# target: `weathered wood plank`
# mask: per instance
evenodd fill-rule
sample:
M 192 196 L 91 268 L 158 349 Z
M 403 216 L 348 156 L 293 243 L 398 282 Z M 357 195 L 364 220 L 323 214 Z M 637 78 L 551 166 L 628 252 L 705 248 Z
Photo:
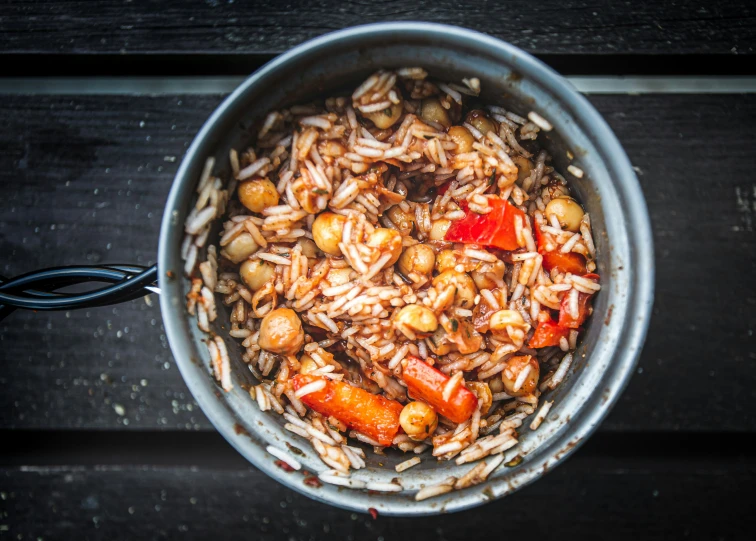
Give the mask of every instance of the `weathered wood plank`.
M 544 478 L 510 497 L 466 512 L 421 518 L 372 517 L 344 511 L 312 501 L 273 481 L 255 469 L 135 466 L 111 466 L 89 467 L 68 466 L 5 468 L 0 470 L 3 510 L 0 526 L 12 539 L 66 539 L 82 537 L 104 539 L 206 539 L 221 534 L 224 539 L 296 540 L 345 539 L 465 539 L 471 536 L 484 539 L 512 538 L 526 534 L 542 539 L 607 539 L 607 531 L 616 540 L 717 539 L 751 539 L 756 522 L 751 507 L 750 488 L 755 479 L 752 459 L 721 463 L 699 458 L 682 463 L 643 459 L 585 458 L 578 454 Z
M 48 1 L 9 2 L 0 15 L 0 50 L 4 53 L 80 54 L 125 53 L 220 53 L 224 54 L 279 53 L 303 41 L 330 31 L 354 25 L 390 20 L 425 21 L 456 24 L 491 34 L 537 54 L 599 53 L 604 54 L 754 54 L 754 15 L 753 4 L 743 0 L 713 3 L 699 0 L 682 4 L 672 1 L 650 1 L 607 4 L 593 0 L 549 0 L 527 5 L 511 0 L 497 2 L 463 3 L 445 0 L 408 2 L 393 0 L 381 2 L 338 1 L 312 2 L 296 0 L 282 4 L 273 0 L 245 2 L 154 0 L 88 2 L 65 0 Z
M 751 280 L 756 264 L 754 165 L 756 95 L 646 95 L 590 97 L 618 134 L 639 174 L 653 220 L 657 267 L 655 314 L 639 370 L 602 430 L 756 430 L 756 373 L 751 334 L 756 323 L 755 298 Z M 0 118 L 7 128 L 0 133 L 0 241 L 4 247 L 3 274 L 12 276 L 43 266 L 103 261 L 148 263 L 154 260 L 162 206 L 182 152 L 220 97 L 196 96 L 130 97 L 119 96 L 45 97 L 4 96 L 0 103 Z M 106 428 L 127 426 L 137 429 L 211 429 L 187 392 L 164 341 L 158 309 L 137 301 L 123 306 L 81 312 L 45 314 L 16 313 L 0 324 L 4 369 L 0 375 L 0 428 Z

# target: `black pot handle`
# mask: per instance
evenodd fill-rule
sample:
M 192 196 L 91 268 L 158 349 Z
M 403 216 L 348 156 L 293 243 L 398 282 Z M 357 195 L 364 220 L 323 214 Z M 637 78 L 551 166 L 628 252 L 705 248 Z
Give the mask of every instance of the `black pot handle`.
M 50 268 L 31 272 L 12 279 L 0 278 L 0 321 L 16 309 L 28 309 L 38 311 L 68 310 L 116 304 L 141 297 L 151 292 L 160 293 L 156 285 L 158 272 L 156 266 L 148 267 L 129 265 L 105 265 L 101 266 L 73 266 Z M 56 291 L 61 288 L 87 282 L 98 282 L 111 284 L 104 287 L 83 293 L 63 293 Z

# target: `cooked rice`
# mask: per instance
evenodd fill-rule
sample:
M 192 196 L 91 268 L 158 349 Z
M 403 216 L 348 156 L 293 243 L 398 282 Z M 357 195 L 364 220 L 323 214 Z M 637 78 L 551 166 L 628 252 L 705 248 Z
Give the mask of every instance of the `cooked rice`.
M 441 495 L 449 492 L 453 490 L 456 479 L 455 477 L 450 477 L 440 484 L 434 485 L 420 489 L 415 496 L 415 501 L 420 501 Z
M 552 131 L 553 127 L 550 122 L 534 111 L 530 111 L 527 116 L 537 126 L 545 131 Z
M 553 401 L 546 401 L 536 415 L 529 427 L 532 431 L 538 429 L 540 425 L 550 410 L 553 404 Z
M 573 165 L 568 165 L 567 169 L 571 174 L 577 178 L 582 178 L 584 174 L 583 170 Z
M 395 466 L 395 470 L 399 473 L 408 469 L 420 463 L 421 459 L 418 457 L 414 457 L 410 459 L 400 463 Z
M 401 492 L 404 488 L 400 485 L 395 483 L 377 482 L 367 482 L 365 488 L 369 490 L 380 492 Z
M 302 467 L 300 463 L 292 456 L 287 452 L 270 445 L 265 449 L 272 455 L 281 460 L 287 464 L 295 470 L 300 470 Z
M 300 399 L 310 393 L 319 391 L 325 388 L 326 382 L 322 380 L 319 380 L 306 385 L 302 387 L 302 388 L 295 392 L 295 397 Z
M 556 388 L 568 376 L 583 324 L 547 347 L 531 346 L 539 324 L 562 311 L 564 316 L 579 320 L 585 298 L 601 290 L 597 279 L 559 271 L 548 262 L 551 253 L 583 258 L 588 273 L 596 270 L 596 254 L 589 215 L 584 213 L 577 228 L 563 226 L 556 214 L 545 215 L 550 200 L 570 194 L 565 178 L 555 171 L 546 152 L 537 147 L 538 133 L 554 129 L 548 121 L 531 110 L 526 116 L 495 105 L 487 107 L 487 126 L 476 115 L 462 117 L 469 96 L 480 94 L 480 81 L 475 77 L 456 82 L 431 81 L 421 67 L 373 73 L 353 94 L 272 112 L 263 119 L 253 147 L 230 151 L 227 170 L 208 158 L 198 182 L 197 199 L 186 220 L 181 253 L 191 283 L 186 306 L 204 332 L 211 333 L 218 317 L 217 298 L 228 308 L 229 319 L 218 326 L 238 341 L 242 360 L 260 382 L 248 390 L 260 409 L 284 415 L 285 429 L 308 441 L 328 469 L 319 474 L 320 481 L 350 488 L 392 493 L 404 490 L 398 482 L 365 482 L 350 477 L 348 472 L 366 467 L 366 452 L 355 441 L 383 452 L 380 442 L 308 407 L 308 395 L 325 389 L 328 381 L 341 381 L 406 405 L 410 400 L 402 373 L 411 355 L 426 361 L 446 375 L 440 398 L 448 401 L 463 389 L 497 383 L 490 408 L 477 407 L 470 418 L 460 424 L 438 415 L 438 427 L 421 442 L 400 431 L 390 445 L 398 451 L 418 455 L 430 448 L 432 457 L 462 464 L 477 462 L 466 474 L 417 491 L 417 501 L 481 483 L 504 462 L 505 451 L 518 445 L 517 431 L 531 414 L 531 430 L 538 429 L 554 401 L 539 403 L 540 393 Z M 507 253 L 489 245 L 448 243 L 435 233 L 445 220 L 458 221 L 473 213 L 485 216 L 493 212 L 497 200 L 504 200 L 529 216 L 512 223 L 518 249 Z M 263 349 L 261 319 L 280 307 L 295 310 L 303 324 L 304 348 L 291 355 Z M 207 342 L 211 370 L 226 392 L 233 388 L 231 363 L 225 342 L 217 329 Z M 264 208 L 245 208 L 236 194 L 237 184 L 270 181 L 276 198 Z M 435 269 L 408 269 L 398 254 L 421 243 L 434 253 Z M 417 321 L 397 319 L 400 309 L 416 304 L 433 313 L 436 332 L 416 328 Z M 340 218 L 327 254 L 321 230 L 314 231 L 315 217 L 327 210 Z M 445 127 L 447 120 L 468 130 L 472 144 L 461 152 Z M 447 117 L 429 117 L 419 101 L 436 98 Z M 504 328 L 489 329 L 490 314 L 502 310 L 512 311 Z M 270 445 L 267 451 L 296 470 L 302 465 L 288 453 Z M 290 379 L 306 368 L 314 380 L 295 390 Z M 541 370 L 510 363 L 523 354 L 537 359 Z M 422 462 L 417 455 L 396 465 L 398 474 Z M 217 244 L 212 239 L 213 221 L 223 217 Z M 580 179 L 584 171 L 571 164 L 566 171 Z M 510 381 L 511 393 L 499 391 L 502 377 Z M 442 261 L 452 280 L 440 280 Z

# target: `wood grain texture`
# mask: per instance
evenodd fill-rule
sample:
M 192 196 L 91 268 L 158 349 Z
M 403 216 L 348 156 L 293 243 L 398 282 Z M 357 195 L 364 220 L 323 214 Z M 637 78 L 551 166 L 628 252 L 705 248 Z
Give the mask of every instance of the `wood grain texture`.
M 469 539 L 474 527 L 476 539 L 508 539 L 527 533 L 538 539 L 563 539 L 606 540 L 608 533 L 615 540 L 718 539 L 751 539 L 756 522 L 749 499 L 751 485 L 755 481 L 753 460 L 734 460 L 726 464 L 700 458 L 683 462 L 640 459 L 583 458 L 580 453 L 536 483 L 507 498 L 463 513 L 421 518 L 377 517 L 347 512 L 308 499 L 276 483 L 255 469 L 134 466 L 73 467 L 69 466 L 6 468 L 0 470 L 4 512 L 0 524 L 9 539 L 70 539 L 74 538 L 121 539 L 207 539 L 221 534 L 224 540 L 247 539 L 266 540 L 401 539 L 432 540 Z
M 261 0 L 254 2 L 151 0 L 89 2 L 65 0 L 46 1 L 37 0 L 8 2 L 0 16 L 0 51 L 7 53 L 97 54 L 106 53 L 279 53 L 306 40 L 330 31 L 359 24 L 395 20 L 449 23 L 467 27 L 497 36 L 529 51 L 540 54 L 598 53 L 603 54 L 754 54 L 755 11 L 749 1 L 709 2 L 703 0 L 681 3 L 670 0 L 610 3 L 593 0 L 547 0 L 526 5 L 513 0 L 470 3 L 445 0 L 406 2 L 397 1 L 371 2 L 332 0 L 320 2 Z
M 614 411 L 602 426 L 603 431 L 677 430 L 700 431 L 753 431 L 756 427 L 753 405 L 756 397 L 756 372 L 752 333 L 756 323 L 756 292 L 751 284 L 756 265 L 756 195 L 753 181 L 756 110 L 756 95 L 646 95 L 642 96 L 594 96 L 590 98 L 620 138 L 638 172 L 653 221 L 657 268 L 655 313 L 638 371 Z M 183 151 L 221 97 L 196 95 L 151 97 L 90 96 L 4 97 L 0 100 L 0 119 L 9 128 L 0 132 L 0 239 L 5 251 L 1 272 L 10 276 L 44 266 L 100 261 L 149 263 L 154 259 L 162 206 Z M 179 430 L 212 428 L 190 398 L 167 348 L 157 307 L 138 301 L 123 306 L 79 312 L 44 314 L 17 313 L 0 324 L 4 370 L 0 374 L 0 428 L 118 428 Z

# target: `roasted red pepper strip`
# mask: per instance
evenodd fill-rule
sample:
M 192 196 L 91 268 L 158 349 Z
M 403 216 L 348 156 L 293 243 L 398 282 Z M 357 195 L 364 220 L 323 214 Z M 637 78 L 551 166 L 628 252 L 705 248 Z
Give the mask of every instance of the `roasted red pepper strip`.
M 462 202 L 460 206 L 466 213 L 465 218 L 453 222 L 445 236 L 445 240 L 455 242 L 495 247 L 505 250 L 511 251 L 519 248 L 515 232 L 515 219 L 519 216 L 524 225 L 525 215 L 521 210 L 503 200 L 490 198 L 489 205 L 493 210 L 487 214 L 478 214 L 469 210 L 466 202 Z
M 543 257 L 543 268 L 549 272 L 555 268 L 560 272 L 581 275 L 586 272 L 586 262 L 583 255 L 572 252 L 566 254 L 556 251 L 548 252 L 543 248 L 544 242 L 539 226 L 535 226 L 535 231 L 538 251 Z
M 410 397 L 422 400 L 427 403 L 440 414 L 457 423 L 461 423 L 469 419 L 477 409 L 477 397 L 462 385 L 458 385 L 448 401 L 443 399 L 443 390 L 450 378 L 443 373 L 416 357 L 409 356 L 403 371 L 402 378 L 407 386 Z
M 529 347 L 534 348 L 541 348 L 551 346 L 558 346 L 562 337 L 568 338 L 570 329 L 559 325 L 559 324 L 551 320 L 544 322 L 539 322 L 533 335 L 528 344 Z
M 575 253 L 564 254 L 559 252 L 546 252 L 542 254 L 543 256 L 543 266 L 548 272 L 555 268 L 560 272 L 565 273 L 570 273 L 578 275 L 586 272 L 585 259 L 582 255 Z
M 578 295 L 578 317 L 574 318 L 569 312 L 568 306 L 569 300 L 569 295 L 565 293 L 560 306 L 559 320 L 558 322 L 559 326 L 571 329 L 577 329 L 582 325 L 588 316 L 590 301 L 592 295 L 580 292 Z M 599 281 L 599 275 L 595 274 L 587 274 L 583 277 L 595 281 Z
M 347 383 L 306 375 L 298 374 L 291 379 L 295 391 L 307 384 L 320 380 L 325 381 L 326 385 L 324 389 L 307 394 L 301 398 L 302 402 L 315 411 L 325 416 L 332 416 L 348 426 L 376 440 L 383 446 L 390 446 L 400 427 L 399 417 L 403 408 L 399 402 L 376 395 Z

